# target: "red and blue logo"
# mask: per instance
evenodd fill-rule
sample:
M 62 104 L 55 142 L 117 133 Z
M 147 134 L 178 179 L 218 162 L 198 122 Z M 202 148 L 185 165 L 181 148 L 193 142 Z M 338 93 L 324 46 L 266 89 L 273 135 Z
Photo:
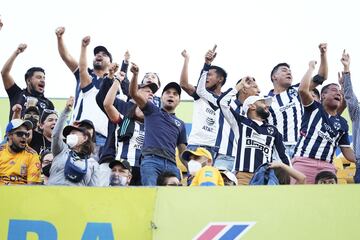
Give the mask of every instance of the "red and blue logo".
M 192 239 L 197 240 L 231 240 L 240 239 L 254 224 L 255 226 L 255 222 L 217 222 L 213 223 L 209 223 L 195 238 Z

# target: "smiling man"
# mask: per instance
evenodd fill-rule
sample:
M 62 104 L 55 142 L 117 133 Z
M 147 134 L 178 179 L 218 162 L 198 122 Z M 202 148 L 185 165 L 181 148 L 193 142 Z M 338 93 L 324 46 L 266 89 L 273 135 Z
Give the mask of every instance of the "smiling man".
M 8 141 L 0 152 L 0 185 L 7 184 L 5 185 L 14 184 L 32 184 L 41 182 L 40 176 L 41 172 L 39 156 L 32 150 L 27 147 L 27 139 L 29 136 L 29 130 L 32 129 L 32 124 L 30 121 L 18 119 L 14 119 L 9 122 L 6 129 L 6 133 L 8 138 Z
M 10 109 L 9 120 L 11 120 L 13 112 L 12 111 L 12 107 L 16 104 L 20 104 L 22 107 L 22 116 L 26 109 L 26 102 L 30 100 L 32 97 L 37 99 L 37 106 L 41 114 L 44 109 L 54 109 L 53 103 L 48 99 L 44 97 L 45 81 L 45 72 L 43 68 L 37 67 L 33 67 L 27 70 L 25 74 L 26 88 L 22 89 L 16 84 L 13 78 L 10 73 L 13 64 L 18 55 L 23 52 L 27 48 L 27 44 L 20 44 L 4 65 L 1 71 L 3 82 L 4 87 L 9 97 L 10 105 Z

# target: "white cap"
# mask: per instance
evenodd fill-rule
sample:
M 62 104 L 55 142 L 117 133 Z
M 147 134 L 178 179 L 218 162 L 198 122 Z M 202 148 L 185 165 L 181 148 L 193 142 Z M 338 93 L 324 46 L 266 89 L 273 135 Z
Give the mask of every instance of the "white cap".
M 234 182 L 235 185 L 238 185 L 238 181 L 235 175 L 231 172 L 227 170 L 225 171 L 221 171 L 221 174 L 224 174 L 230 181 Z
M 270 106 L 272 102 L 272 97 L 268 96 L 250 96 L 244 101 L 243 106 L 243 110 L 245 114 L 246 115 L 249 108 L 249 105 L 253 104 L 258 101 L 261 100 L 265 100 L 265 104 L 268 106 Z

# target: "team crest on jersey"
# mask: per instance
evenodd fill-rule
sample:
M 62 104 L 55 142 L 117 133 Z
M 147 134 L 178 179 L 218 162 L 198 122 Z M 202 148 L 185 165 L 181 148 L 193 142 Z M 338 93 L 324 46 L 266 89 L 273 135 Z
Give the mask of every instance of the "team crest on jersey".
M 272 135 L 274 132 L 274 128 L 272 127 L 267 127 L 267 129 L 268 133 Z
M 339 122 L 335 122 L 334 124 L 334 128 L 337 130 L 339 130 L 341 126 Z
M 46 109 L 46 104 L 42 102 L 39 103 L 39 104 L 42 109 Z
M 289 95 L 293 97 L 296 97 L 298 95 L 296 90 L 292 88 L 291 87 L 288 91 Z
M 181 126 L 181 122 L 179 120 L 175 119 L 174 120 L 174 121 L 177 127 L 180 127 Z

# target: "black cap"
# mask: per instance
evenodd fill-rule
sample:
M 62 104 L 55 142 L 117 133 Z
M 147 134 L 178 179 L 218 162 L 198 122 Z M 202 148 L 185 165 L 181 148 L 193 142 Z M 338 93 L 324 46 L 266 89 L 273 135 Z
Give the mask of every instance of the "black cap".
M 139 85 L 139 88 L 142 88 L 149 87 L 154 95 L 156 92 L 159 88 L 157 84 L 152 82 L 150 83 L 144 83 Z
M 95 132 L 95 127 L 92 121 L 87 119 L 85 119 L 81 121 L 75 121 L 73 124 L 73 125 L 81 127 L 85 127 L 84 125 L 90 126 Z
M 179 84 L 175 82 L 171 82 L 167 84 L 164 88 L 162 92 L 162 94 L 169 89 L 174 88 L 180 96 L 181 94 L 181 88 Z
M 128 169 L 131 173 L 131 168 L 130 163 L 126 160 L 114 160 L 109 163 L 109 168 L 111 168 L 111 169 L 116 165 L 121 165 L 126 169 Z
M 75 130 L 85 133 L 87 132 L 87 129 L 82 127 L 78 127 L 71 125 L 66 126 L 63 130 L 63 136 L 66 137 L 68 136 L 66 135 L 69 135 L 72 130 Z
M 102 51 L 103 52 L 110 58 L 110 62 L 112 62 L 112 56 L 110 52 L 103 46 L 98 46 L 94 48 L 94 55 L 95 55 L 100 52 Z

